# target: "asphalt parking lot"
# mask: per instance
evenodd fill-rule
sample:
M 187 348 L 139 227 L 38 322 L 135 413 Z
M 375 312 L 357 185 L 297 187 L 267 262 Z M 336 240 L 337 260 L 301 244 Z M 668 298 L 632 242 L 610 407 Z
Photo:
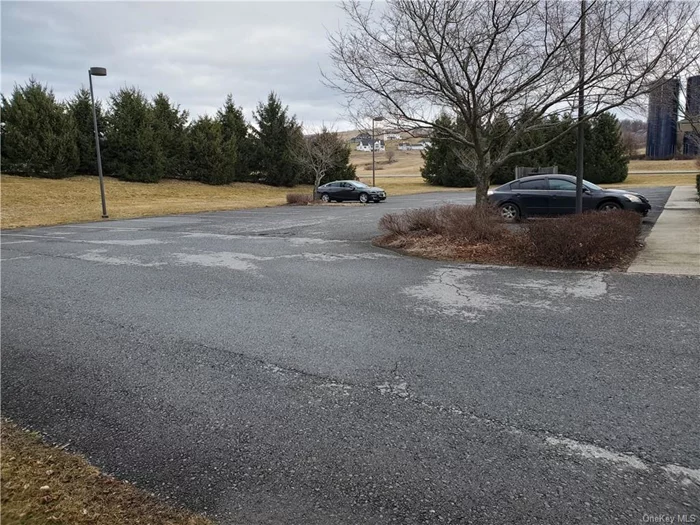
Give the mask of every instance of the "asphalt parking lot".
M 644 522 L 646 516 L 700 515 L 700 424 L 698 416 L 698 279 L 605 272 L 569 272 L 456 264 L 402 257 L 370 245 L 379 218 L 384 212 L 445 202 L 471 202 L 471 192 L 396 197 L 378 205 L 354 206 L 285 207 L 14 230 L 2 234 L 2 413 L 85 455 L 99 467 L 226 523 L 543 523 Z M 648 230 L 671 189 L 644 189 L 655 208 L 645 226 Z

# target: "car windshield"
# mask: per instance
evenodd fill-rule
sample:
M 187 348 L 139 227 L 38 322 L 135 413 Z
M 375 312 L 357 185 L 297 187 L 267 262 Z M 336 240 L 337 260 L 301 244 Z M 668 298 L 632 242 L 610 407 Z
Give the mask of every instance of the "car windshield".
M 602 188 L 588 181 L 584 180 L 583 183 L 588 189 L 596 191 L 600 191 L 603 189 Z
M 359 188 L 368 188 L 369 186 L 361 182 L 352 182 L 352 184 Z

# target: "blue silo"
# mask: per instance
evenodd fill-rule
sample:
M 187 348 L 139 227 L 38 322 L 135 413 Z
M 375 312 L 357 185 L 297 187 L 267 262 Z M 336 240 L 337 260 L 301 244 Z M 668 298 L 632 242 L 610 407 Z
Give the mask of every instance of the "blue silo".
M 700 120 L 700 75 L 687 78 L 686 102 L 685 119 L 695 121 Z M 690 156 L 696 156 L 700 155 L 700 135 L 695 131 L 686 131 L 684 135 L 683 144 L 683 154 Z
M 647 158 L 656 160 L 673 158 L 676 148 L 680 79 L 661 79 L 650 93 L 647 129 L 647 141 L 646 154 Z

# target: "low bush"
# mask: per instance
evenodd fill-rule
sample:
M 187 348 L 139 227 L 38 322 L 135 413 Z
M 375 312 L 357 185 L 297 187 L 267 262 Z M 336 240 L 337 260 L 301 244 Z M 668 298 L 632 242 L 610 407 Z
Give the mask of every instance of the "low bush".
M 408 210 L 395 214 L 387 214 L 380 220 L 379 227 L 386 234 L 375 241 L 377 245 L 405 249 L 411 253 L 432 257 L 497 263 L 534 265 L 567 268 L 609 268 L 627 262 L 636 251 L 641 217 L 633 212 L 594 212 L 551 219 L 533 220 L 521 225 L 506 226 L 494 208 L 454 205 L 444 205 L 439 207 Z
M 464 242 L 474 243 L 491 242 L 504 239 L 509 236 L 509 232 L 500 215 L 495 207 L 487 206 L 444 205 L 440 209 L 440 215 L 443 234 L 452 239 L 458 239 Z
M 309 204 L 313 202 L 313 196 L 308 194 L 294 193 L 288 193 L 286 196 L 286 200 L 287 204 L 294 205 L 304 205 Z
M 636 250 L 641 221 L 640 215 L 631 211 L 618 211 L 616 212 L 595 212 L 530 222 L 527 228 L 527 243 L 522 245 L 522 251 L 516 255 L 528 264 L 558 267 L 584 267 L 606 268 L 621 262 Z
M 491 207 L 480 207 L 448 204 L 433 208 L 422 208 L 409 210 L 396 214 L 386 214 L 379 222 L 380 229 L 390 234 L 401 235 L 408 233 L 438 234 L 451 239 L 472 243 L 485 242 L 503 238 L 508 234 L 508 230 L 495 209 Z

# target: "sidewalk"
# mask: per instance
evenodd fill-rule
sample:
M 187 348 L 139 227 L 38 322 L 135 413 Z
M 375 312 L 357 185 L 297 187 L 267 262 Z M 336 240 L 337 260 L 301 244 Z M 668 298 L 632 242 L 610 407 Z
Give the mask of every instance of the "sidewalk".
M 676 186 L 646 240 L 646 246 L 627 271 L 631 273 L 658 273 L 678 275 L 691 275 L 700 276 L 700 205 L 695 187 L 691 186 Z

